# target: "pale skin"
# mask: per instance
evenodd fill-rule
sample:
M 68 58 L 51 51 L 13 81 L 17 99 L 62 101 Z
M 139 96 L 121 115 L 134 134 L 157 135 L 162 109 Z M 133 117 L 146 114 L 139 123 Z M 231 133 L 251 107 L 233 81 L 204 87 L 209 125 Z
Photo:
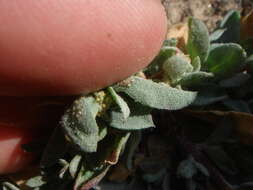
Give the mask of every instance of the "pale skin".
M 159 0 L 54 0 L 25 0 L 0 0 L 0 84 L 1 88 L 0 93 L 1 97 L 0 104 L 0 174 L 16 172 L 28 165 L 33 160 L 34 156 L 21 150 L 20 145 L 30 141 L 41 133 L 36 127 L 40 121 L 36 116 L 34 105 L 38 104 L 41 98 L 31 98 L 31 96 L 41 96 L 70 95 L 90 92 L 107 86 L 121 80 L 145 67 L 154 57 L 158 52 L 165 37 L 167 28 L 165 11 Z

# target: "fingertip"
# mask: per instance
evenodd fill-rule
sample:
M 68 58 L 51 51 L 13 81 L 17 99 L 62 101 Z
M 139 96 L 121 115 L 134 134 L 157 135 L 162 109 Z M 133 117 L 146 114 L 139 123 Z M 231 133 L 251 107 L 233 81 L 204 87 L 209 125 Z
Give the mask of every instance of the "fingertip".
M 31 134 L 27 129 L 17 128 L 12 126 L 2 125 L 0 127 L 1 134 L 0 132 L 0 148 L 1 146 L 0 153 L 0 174 L 12 173 L 17 172 L 23 169 L 23 168 L 31 163 L 35 157 L 36 156 L 32 153 L 26 152 L 22 147 L 23 144 L 28 143 L 29 139 L 31 139 Z
M 0 39 L 1 43 L 0 48 L 0 83 L 1 87 L 0 94 L 5 95 L 60 95 L 86 93 L 109 85 L 125 78 L 144 67 L 152 60 L 160 48 L 166 32 L 166 17 L 164 9 L 158 0 L 143 0 L 107 1 L 95 0 L 89 1 L 71 0 L 54 1 L 46 0 L 42 1 L 26 0 L 26 2 L 15 0 L 10 1 L 0 1 Z

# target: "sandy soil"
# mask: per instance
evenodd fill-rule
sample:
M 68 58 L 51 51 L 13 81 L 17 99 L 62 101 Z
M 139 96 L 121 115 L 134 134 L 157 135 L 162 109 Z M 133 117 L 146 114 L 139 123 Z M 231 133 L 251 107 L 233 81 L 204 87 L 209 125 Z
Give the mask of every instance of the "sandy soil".
M 233 9 L 241 9 L 240 4 L 241 0 L 162 0 L 167 12 L 169 24 L 169 26 L 178 23 L 186 21 L 186 20 L 189 16 L 193 16 L 202 20 L 206 23 L 209 29 L 213 29 L 216 25 L 217 21 L 221 19 L 223 15 L 230 10 Z

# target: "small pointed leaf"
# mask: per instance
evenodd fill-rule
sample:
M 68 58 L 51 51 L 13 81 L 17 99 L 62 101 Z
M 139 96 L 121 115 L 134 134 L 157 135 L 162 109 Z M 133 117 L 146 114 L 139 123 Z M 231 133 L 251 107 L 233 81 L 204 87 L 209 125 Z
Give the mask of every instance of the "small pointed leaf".
M 62 167 L 59 172 L 59 174 L 58 174 L 60 179 L 63 179 L 65 177 L 66 173 L 67 172 L 69 168 L 69 164 L 66 160 L 62 159 L 59 159 L 58 164 Z
M 31 178 L 26 182 L 26 186 L 32 188 L 39 187 L 45 184 L 47 182 L 44 181 L 42 176 L 38 176 Z
M 125 147 L 127 141 L 128 141 L 130 134 L 130 132 L 127 133 L 117 134 L 114 145 L 113 149 L 110 153 L 110 155 L 106 158 L 105 163 L 107 163 L 111 165 L 114 165 L 118 163 L 119 157 L 121 152 L 123 148 L 124 147 Z
M 107 127 L 105 126 L 99 126 L 99 141 L 103 140 L 106 136 L 108 132 Z
M 21 189 L 16 186 L 8 182 L 3 182 L 2 185 L 1 184 L 3 190 L 19 190 Z
M 192 72 L 193 68 L 191 64 L 190 65 L 190 60 L 188 60 L 186 56 L 182 55 L 174 55 L 166 61 L 163 65 L 163 69 L 165 73 L 166 76 L 173 82 L 178 80 L 182 78 L 183 75 L 187 73 Z
M 84 167 L 86 166 L 82 166 L 75 181 L 73 190 L 89 190 L 100 182 L 105 175 L 109 169 L 110 167 L 111 166 L 106 166 L 95 168 L 97 169 L 91 170 Z
M 192 60 L 194 60 L 195 57 L 199 56 L 202 63 L 203 62 L 207 59 L 209 48 L 210 43 L 209 40 L 209 33 L 207 28 L 203 22 L 199 20 L 194 18 L 190 18 L 188 22 L 189 32 L 188 36 L 189 34 L 187 45 L 188 54 L 189 53 Z
M 151 63 L 150 65 L 143 70 L 146 75 L 149 76 L 150 76 L 155 73 L 160 71 L 161 68 L 164 62 L 172 56 L 176 54 L 181 51 L 176 47 L 169 46 L 168 44 L 164 44 L 164 45 L 161 49 L 159 53 L 156 57 Z
M 241 19 L 240 12 L 235 10 L 232 10 L 228 12 L 220 24 L 219 29 L 225 29 L 224 33 L 220 36 L 218 40 L 216 40 L 216 43 L 238 43 L 240 38 L 240 31 Z
M 79 167 L 82 157 L 81 155 L 76 155 L 71 161 L 69 165 L 69 171 L 71 175 L 72 178 L 74 179 L 77 174 Z
M 109 87 L 108 90 L 114 100 L 118 106 L 119 106 L 125 120 L 126 119 L 128 118 L 130 114 L 130 110 L 127 104 L 122 97 L 119 96 L 112 87 Z
M 193 59 L 191 65 L 192 63 L 193 68 L 193 72 L 199 72 L 201 68 L 201 61 L 199 56 L 198 56 Z
M 210 36 L 210 42 L 213 42 L 219 40 L 219 39 L 224 33 L 227 29 L 226 28 L 224 29 L 218 29 L 213 32 Z

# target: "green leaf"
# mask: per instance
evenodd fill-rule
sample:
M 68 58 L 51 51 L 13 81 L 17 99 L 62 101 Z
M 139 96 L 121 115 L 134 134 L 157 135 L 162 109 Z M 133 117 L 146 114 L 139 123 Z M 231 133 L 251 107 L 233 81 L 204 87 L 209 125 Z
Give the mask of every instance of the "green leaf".
M 143 70 L 146 75 L 149 76 L 153 75 L 155 73 L 160 71 L 163 64 L 167 59 L 181 51 L 176 47 L 169 46 L 169 44 L 166 44 L 165 42 L 165 44 L 161 49 L 159 53 L 149 66 L 147 67 Z
M 97 125 L 95 117 L 99 109 L 99 105 L 98 104 L 92 96 L 87 96 L 89 97 L 80 97 L 79 99 L 75 100 L 71 107 L 66 111 L 62 118 L 61 124 L 63 129 L 67 136 L 70 140 L 70 142 L 76 146 L 81 150 L 85 152 L 96 152 L 97 148 L 97 144 L 99 140 L 99 129 Z
M 210 38 L 210 42 L 213 42 L 219 40 L 220 38 L 224 33 L 227 29 L 218 29 L 216 30 L 211 34 L 209 38 Z
M 253 54 L 253 37 L 251 37 L 247 39 L 240 42 L 241 46 L 244 48 L 248 55 L 249 55 Z
M 204 84 L 212 80 L 210 79 L 213 79 L 214 75 L 212 73 L 202 72 L 194 72 L 192 73 L 186 74 L 177 84 L 181 85 L 184 88 L 189 88 L 199 86 Z
M 99 126 L 99 141 L 103 140 L 106 136 L 108 132 L 107 126 Z
M 246 52 L 242 49 L 240 45 L 232 43 L 227 43 L 229 44 L 213 44 L 210 49 L 210 53 L 207 60 L 204 64 L 208 71 L 214 73 L 214 75 L 218 78 L 224 78 L 229 77 L 243 69 L 245 65 L 244 63 L 246 56 Z
M 163 69 L 165 73 L 165 74 L 172 82 L 180 80 L 186 73 L 192 72 L 193 68 L 186 56 L 182 55 L 174 55 L 166 61 L 163 65 Z
M 107 158 L 106 157 L 105 163 L 107 163 L 111 165 L 114 165 L 118 163 L 119 158 L 120 154 L 125 146 L 127 141 L 128 141 L 130 134 L 130 132 L 126 133 L 121 133 L 117 134 L 111 151 L 110 152 L 110 153 Z
M 227 107 L 233 111 L 242 112 L 251 113 L 250 107 L 248 103 L 245 101 L 239 99 L 239 100 L 228 99 L 228 100 L 223 101 L 223 104 Z
M 165 46 L 169 47 L 168 46 L 172 47 L 176 47 L 178 42 L 179 41 L 175 38 L 171 38 L 166 40 L 163 42 L 163 47 L 167 47 Z
M 75 181 L 74 190 L 78 190 L 79 188 L 79 187 L 92 178 L 95 173 L 94 171 L 87 171 L 86 172 L 85 167 L 83 164 L 82 166 Z
M 40 162 L 40 167 L 43 168 L 47 168 L 52 166 L 57 163 L 59 159 L 63 157 L 67 150 L 66 140 L 62 131 L 59 127 L 56 127 L 52 135 L 49 140 L 47 145 L 43 153 L 42 158 Z
M 83 165 L 79 172 L 73 188 L 75 190 L 89 190 L 93 187 L 99 183 L 106 174 L 110 167 L 111 166 L 102 166 L 97 168 L 91 169 L 86 168 Z
M 152 108 L 160 109 L 175 110 L 180 109 L 189 105 L 193 102 L 196 97 L 197 93 L 195 92 L 185 91 L 170 87 L 170 86 L 164 83 L 158 83 L 138 77 L 133 77 L 132 76 L 131 81 L 129 86 L 120 85 L 120 84 L 116 85 L 114 89 L 118 92 L 123 92 L 129 96 L 135 101 L 138 102 L 143 105 Z
M 128 170 L 132 170 L 133 168 L 133 160 L 134 154 L 138 147 L 141 141 L 141 131 L 134 131 L 133 133 L 132 131 L 129 139 L 122 159 L 126 166 Z
M 192 63 L 193 68 L 193 72 L 199 72 L 201 68 L 201 61 L 199 56 L 198 56 L 193 59 L 191 65 Z
M 130 113 L 130 110 L 127 104 L 122 97 L 119 96 L 112 87 L 108 87 L 108 90 L 114 100 L 118 106 L 119 106 L 125 120 L 129 117 Z
M 151 114 L 151 109 L 143 106 L 141 104 L 135 103 L 136 104 L 131 104 L 131 113 L 128 119 L 126 121 L 123 117 L 121 113 L 115 110 L 111 112 L 109 124 L 111 127 L 116 128 L 122 130 L 138 130 L 147 128 L 154 127 L 154 125 Z
M 253 54 L 249 56 L 245 61 L 245 63 L 247 67 L 247 70 L 252 76 L 253 72 Z
M 99 144 L 98 149 L 96 153 L 89 154 L 85 154 L 82 159 L 82 163 L 74 184 L 74 190 L 88 190 L 93 187 L 104 177 L 111 165 L 117 164 L 120 154 L 125 146 L 130 134 L 129 132 L 122 132 L 117 130 L 113 130 L 113 132 L 107 135 Z
M 239 87 L 246 83 L 250 78 L 250 75 L 246 73 L 239 73 L 237 74 L 236 74 L 230 78 L 225 79 L 219 82 L 219 85 L 224 88 L 232 88 Z
M 44 181 L 42 176 L 36 176 L 32 178 L 31 178 L 27 181 L 26 182 L 26 186 L 32 188 L 39 187 L 47 183 Z
M 204 86 L 200 89 L 199 90 L 198 95 L 195 100 L 192 104 L 194 106 L 204 106 L 219 102 L 224 100 L 228 98 L 228 96 L 225 91 L 222 90 L 222 89 L 215 85 L 207 85 L 205 86 Z
M 58 175 L 60 179 L 64 179 L 64 178 L 66 175 L 67 171 L 69 171 L 69 164 L 66 160 L 62 159 L 60 159 L 59 158 L 58 163 L 61 167 L 61 168 Z
M 207 28 L 203 22 L 199 20 L 194 18 L 190 18 L 188 22 L 189 32 L 188 36 L 189 34 L 187 45 L 187 50 L 192 60 L 194 60 L 198 55 L 200 58 L 201 62 L 203 62 L 207 59 L 209 48 L 210 43 L 209 40 L 209 33 Z
M 3 182 L 2 185 L 1 184 L 3 190 L 19 190 L 21 189 L 16 186 L 8 182 Z
M 69 165 L 69 170 L 70 174 L 73 179 L 76 177 L 79 167 L 80 163 L 81 163 L 82 157 L 81 155 L 76 155 L 71 161 Z
M 232 11 L 229 11 L 220 24 L 219 29 L 221 29 L 225 30 L 223 34 L 216 40 L 216 43 L 238 43 L 240 39 L 240 27 L 241 23 L 240 21 L 241 19 L 240 12 L 235 10 L 230 10 Z

